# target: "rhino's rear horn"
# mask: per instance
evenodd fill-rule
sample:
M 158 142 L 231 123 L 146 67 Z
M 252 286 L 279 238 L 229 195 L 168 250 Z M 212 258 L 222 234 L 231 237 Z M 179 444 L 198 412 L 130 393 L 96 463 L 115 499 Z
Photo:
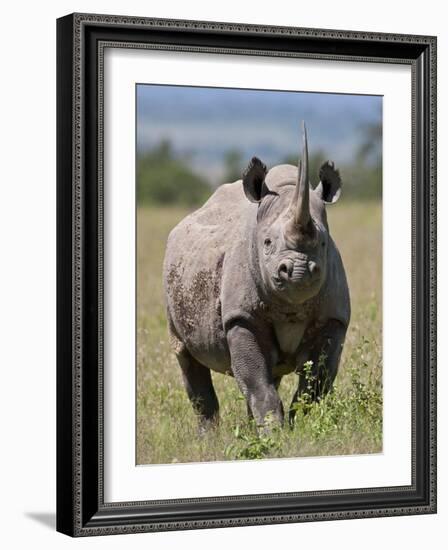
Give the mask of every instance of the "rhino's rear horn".
M 246 196 L 249 201 L 258 203 L 269 191 L 265 182 L 267 171 L 266 165 L 257 157 L 253 157 L 250 162 L 243 175 L 243 189 Z

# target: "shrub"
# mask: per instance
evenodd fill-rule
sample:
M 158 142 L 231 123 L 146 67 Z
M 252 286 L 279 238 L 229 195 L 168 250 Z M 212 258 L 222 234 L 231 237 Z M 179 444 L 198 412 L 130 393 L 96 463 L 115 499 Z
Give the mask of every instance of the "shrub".
M 150 151 L 137 157 L 137 201 L 138 205 L 149 204 L 167 205 L 174 204 L 189 206 L 195 206 L 203 203 L 211 193 L 211 189 L 206 180 L 195 174 L 185 161 L 175 155 L 169 142 L 164 140 L 156 147 Z

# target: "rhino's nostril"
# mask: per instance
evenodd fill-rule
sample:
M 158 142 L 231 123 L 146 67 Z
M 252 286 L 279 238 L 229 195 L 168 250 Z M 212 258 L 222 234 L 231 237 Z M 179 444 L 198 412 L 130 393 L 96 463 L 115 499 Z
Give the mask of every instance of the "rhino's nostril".
M 292 268 L 292 263 L 287 261 L 282 261 L 284 262 L 281 262 L 278 268 L 278 276 L 283 279 L 287 279 L 291 276 Z
M 320 268 L 318 264 L 316 262 L 310 261 L 308 265 L 309 270 L 310 274 L 316 277 L 320 274 Z

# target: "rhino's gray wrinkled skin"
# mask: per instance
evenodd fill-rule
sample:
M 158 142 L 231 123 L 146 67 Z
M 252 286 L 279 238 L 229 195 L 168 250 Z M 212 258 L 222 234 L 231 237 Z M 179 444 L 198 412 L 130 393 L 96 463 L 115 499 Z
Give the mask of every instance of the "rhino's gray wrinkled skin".
M 320 169 L 320 183 L 314 190 L 309 186 L 307 141 L 305 127 L 302 161 L 298 168 L 291 165 L 274 166 L 268 173 L 263 163 L 254 156 L 242 180 L 220 186 L 203 206 L 180 222 L 169 235 L 164 263 L 164 283 L 171 343 L 181 367 L 187 392 L 199 417 L 202 428 L 218 418 L 218 402 L 212 383 L 210 369 L 234 376 L 247 401 L 249 414 L 261 425 L 269 413 L 282 424 L 284 413 L 277 389 L 283 375 L 303 369 L 304 362 L 311 360 L 317 381 L 312 393 L 314 400 L 330 389 L 336 375 L 350 315 L 350 302 L 346 278 L 340 255 L 329 233 L 325 205 L 339 199 L 341 180 L 332 163 L 327 162 Z M 293 403 L 304 389 L 302 375 Z

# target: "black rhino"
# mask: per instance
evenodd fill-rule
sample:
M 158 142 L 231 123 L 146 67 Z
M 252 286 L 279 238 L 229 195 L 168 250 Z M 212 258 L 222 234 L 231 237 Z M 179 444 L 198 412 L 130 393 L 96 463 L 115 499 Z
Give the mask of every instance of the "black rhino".
M 203 206 L 182 220 L 169 234 L 164 262 L 163 277 L 171 345 L 180 365 L 187 393 L 204 429 L 218 419 L 219 403 L 212 383 L 211 370 L 234 376 L 247 402 L 248 411 L 261 427 L 268 414 L 281 424 L 284 420 L 284 410 L 277 391 L 282 376 L 302 369 L 305 362 L 312 361 L 315 384 L 311 396 L 316 399 L 330 389 L 336 376 L 350 315 L 349 291 L 341 257 L 329 231 L 325 205 L 336 202 L 340 196 L 341 179 L 332 162 L 325 162 L 320 169 L 320 182 L 314 190 L 310 187 L 308 169 L 308 151 L 306 129 L 303 123 L 303 153 L 298 168 L 292 165 L 278 165 L 269 170 L 257 157 L 253 157 L 241 180 L 220 186 Z M 305 378 L 299 377 L 298 387 L 291 403 L 295 403 L 303 388 Z M 294 415 L 294 408 L 290 408 L 290 421 Z

